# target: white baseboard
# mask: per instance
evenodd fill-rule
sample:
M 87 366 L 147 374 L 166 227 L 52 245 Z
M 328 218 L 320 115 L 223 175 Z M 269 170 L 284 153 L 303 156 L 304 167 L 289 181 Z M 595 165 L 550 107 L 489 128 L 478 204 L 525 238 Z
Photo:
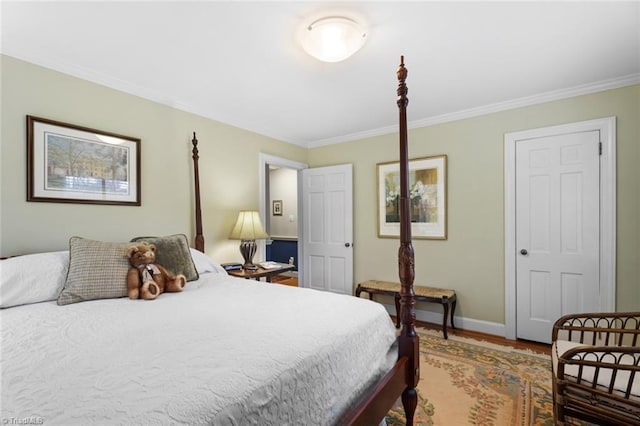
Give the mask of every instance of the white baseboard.
M 505 325 L 503 324 L 479 320 L 457 316 L 454 316 L 454 321 L 456 328 L 484 333 L 504 337 L 505 335 Z M 417 320 L 442 325 L 442 312 L 435 312 L 416 309 L 415 314 Z M 382 304 L 391 315 L 395 315 L 395 305 Z M 449 317 L 447 320 L 447 325 L 450 326 Z

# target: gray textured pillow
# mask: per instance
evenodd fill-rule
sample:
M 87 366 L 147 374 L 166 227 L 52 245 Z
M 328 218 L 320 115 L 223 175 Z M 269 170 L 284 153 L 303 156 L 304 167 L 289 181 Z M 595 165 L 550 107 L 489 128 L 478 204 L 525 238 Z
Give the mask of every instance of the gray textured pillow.
M 70 240 L 69 269 L 64 287 L 57 299 L 58 305 L 63 305 L 97 299 L 127 297 L 127 287 L 126 283 L 127 273 L 130 267 L 127 251 L 129 243 L 100 242 L 73 236 Z
M 156 252 L 156 262 L 164 267 L 174 275 L 181 274 L 185 276 L 187 281 L 193 281 L 200 278 L 191 255 L 187 237 L 183 234 L 177 234 L 175 235 L 160 237 L 137 237 L 132 239 L 131 242 L 147 242 L 155 245 L 157 249 Z

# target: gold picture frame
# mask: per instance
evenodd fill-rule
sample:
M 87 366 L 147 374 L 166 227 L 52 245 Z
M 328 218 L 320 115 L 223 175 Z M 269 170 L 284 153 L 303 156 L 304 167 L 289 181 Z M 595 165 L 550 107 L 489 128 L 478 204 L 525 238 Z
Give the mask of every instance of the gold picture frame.
M 140 139 L 27 115 L 27 202 L 45 202 L 120 205 L 141 206 L 141 184 Z
M 413 159 L 409 160 L 409 183 L 412 237 L 416 239 L 432 239 L 447 240 L 447 155 L 438 155 Z M 400 177 L 399 162 L 377 163 L 378 203 L 378 237 L 383 238 L 398 238 L 400 234 L 399 219 L 399 209 Z

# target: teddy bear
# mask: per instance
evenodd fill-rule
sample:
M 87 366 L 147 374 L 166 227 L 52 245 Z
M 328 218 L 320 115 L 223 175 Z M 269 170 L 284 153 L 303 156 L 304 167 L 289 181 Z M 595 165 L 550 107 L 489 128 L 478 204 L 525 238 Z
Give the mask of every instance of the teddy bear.
M 131 267 L 128 272 L 127 279 L 127 294 L 130 299 L 136 299 L 141 298 L 147 300 L 152 300 L 164 292 L 178 292 L 182 291 L 186 283 L 186 278 L 183 274 L 174 275 L 159 264 L 155 264 L 156 254 L 156 245 L 142 242 L 135 245 L 130 246 L 127 252 Z

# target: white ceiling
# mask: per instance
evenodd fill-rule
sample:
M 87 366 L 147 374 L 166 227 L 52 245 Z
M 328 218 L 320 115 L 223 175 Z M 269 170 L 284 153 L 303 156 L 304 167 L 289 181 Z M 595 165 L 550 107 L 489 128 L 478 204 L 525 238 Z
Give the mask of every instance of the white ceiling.
M 2 53 L 284 141 L 305 146 L 316 146 L 397 131 L 396 69 L 403 54 L 408 70 L 409 103 L 408 118 L 413 127 L 640 82 L 640 2 L 386 2 L 256 2 L 234 1 L 200 2 L 1 2 L 1 49 Z M 303 52 L 293 37 L 303 21 L 324 14 L 346 14 L 364 21 L 368 29 L 368 39 L 363 49 L 344 62 L 329 64 L 319 62 Z

